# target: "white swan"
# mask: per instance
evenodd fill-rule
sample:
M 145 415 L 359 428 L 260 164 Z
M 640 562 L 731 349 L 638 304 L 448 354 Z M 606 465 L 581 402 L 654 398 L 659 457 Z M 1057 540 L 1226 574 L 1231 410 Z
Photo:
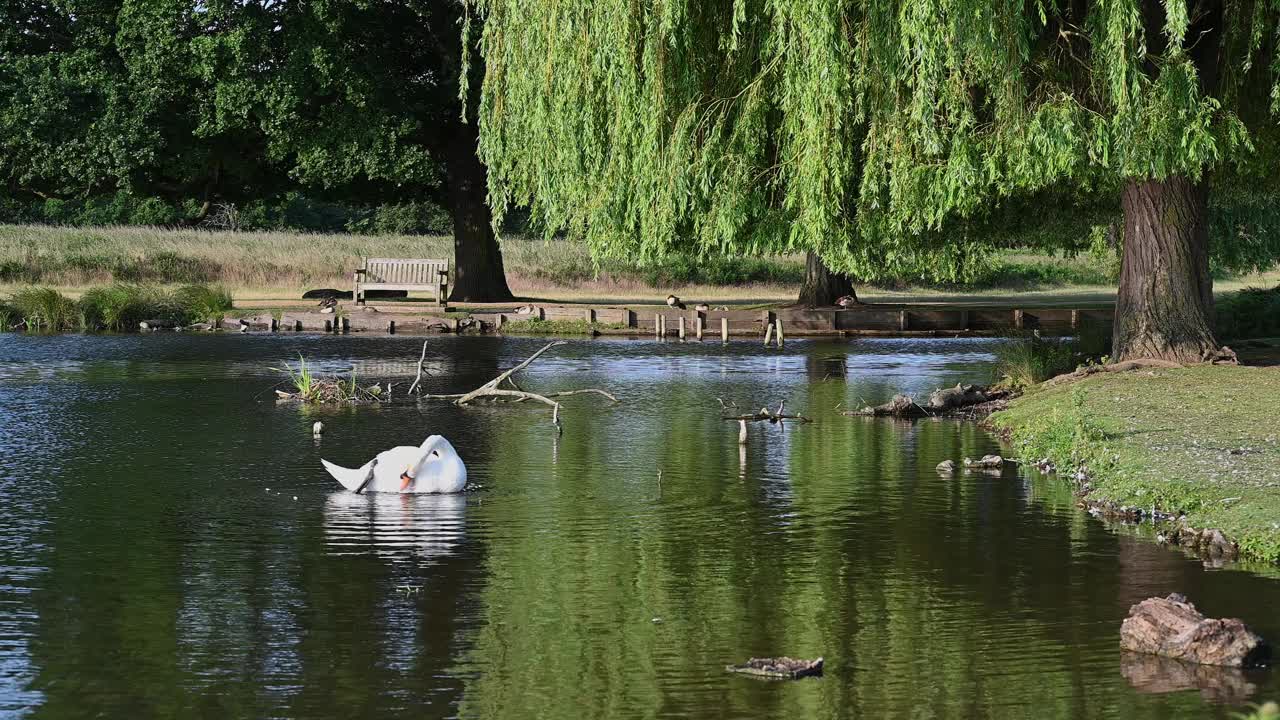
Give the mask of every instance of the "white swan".
M 467 477 L 465 465 L 451 444 L 443 436 L 431 435 L 419 447 L 399 446 L 378 454 L 374 459 L 357 469 L 344 468 L 322 459 L 323 464 L 327 471 L 347 489 L 353 492 L 440 493 L 457 493 L 464 489 Z

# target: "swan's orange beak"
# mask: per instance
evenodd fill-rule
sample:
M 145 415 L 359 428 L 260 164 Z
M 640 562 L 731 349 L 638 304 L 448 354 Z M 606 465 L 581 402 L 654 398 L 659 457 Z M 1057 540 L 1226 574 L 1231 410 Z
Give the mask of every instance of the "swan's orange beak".
M 407 470 L 400 475 L 401 482 L 400 491 L 402 492 L 406 490 L 413 481 L 415 479 L 409 475 Z

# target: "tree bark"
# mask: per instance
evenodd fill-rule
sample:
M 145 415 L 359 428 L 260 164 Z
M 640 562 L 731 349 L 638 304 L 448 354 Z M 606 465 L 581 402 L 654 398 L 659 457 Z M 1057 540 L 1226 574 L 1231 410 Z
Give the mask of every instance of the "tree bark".
M 512 300 L 513 296 L 506 281 L 501 252 L 492 228 L 492 217 L 487 201 L 487 168 L 476 154 L 478 134 L 474 123 L 455 122 L 451 141 L 445 149 L 444 158 L 450 208 L 453 224 L 455 253 L 451 292 L 449 298 L 450 302 L 500 302 Z
M 1219 348 L 1213 333 L 1213 306 L 1212 281 L 1209 271 L 1205 186 L 1177 176 L 1162 180 L 1128 180 L 1123 191 L 1124 237 L 1121 272 L 1113 333 L 1113 354 L 1118 360 L 1158 359 L 1191 364 L 1218 357 Z
M 829 269 L 817 254 L 809 250 L 806 254 L 806 263 L 805 276 L 799 294 L 798 303 L 809 307 L 830 306 L 835 305 L 837 299 L 846 295 L 856 296 L 851 280 L 848 276 L 835 273 Z

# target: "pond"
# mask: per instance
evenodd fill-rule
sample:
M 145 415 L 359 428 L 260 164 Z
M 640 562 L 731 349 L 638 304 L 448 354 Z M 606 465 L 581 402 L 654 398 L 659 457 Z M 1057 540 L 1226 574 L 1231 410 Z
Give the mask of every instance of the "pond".
M 782 352 L 746 342 L 700 344 L 619 339 L 571 342 L 544 355 L 519 381 L 530 390 L 600 387 L 619 396 L 617 406 L 592 396 L 566 398 L 559 438 L 544 406 L 463 409 L 439 401 L 317 412 L 273 401 L 274 368 L 303 356 L 317 369 L 395 381 L 401 392 L 412 378 L 422 340 L 408 337 L 209 336 L 0 336 L 0 340 L 0 715 L 37 717 L 522 718 L 782 717 L 1167 718 L 1229 717 L 1232 703 L 1280 698 L 1278 672 L 1189 671 L 1120 655 L 1117 630 L 1130 605 L 1152 595 L 1183 591 L 1209 615 L 1242 617 L 1265 636 L 1280 639 L 1280 581 L 1264 572 L 1213 570 L 1143 537 L 1149 530 L 1108 527 L 1078 510 L 1064 482 L 1017 473 L 937 475 L 937 462 L 999 450 L 995 439 L 972 423 L 848 418 L 839 409 L 991 376 L 991 340 L 791 341 Z M 320 467 L 320 458 L 355 467 L 390 445 L 416 444 L 431 433 L 447 434 L 468 464 L 471 487 L 462 497 L 358 496 L 344 493 Z M 455 392 L 474 388 L 542 346 L 539 339 L 433 337 L 428 340 L 426 391 Z M 757 655 L 825 656 L 825 677 L 773 684 L 725 673 L 724 666 Z M 779 404 L 815 419 L 809 425 L 752 427 L 747 447 L 737 446 L 737 423 L 721 421 L 719 399 L 747 408 Z M 310 433 L 317 417 L 328 428 L 318 441 Z

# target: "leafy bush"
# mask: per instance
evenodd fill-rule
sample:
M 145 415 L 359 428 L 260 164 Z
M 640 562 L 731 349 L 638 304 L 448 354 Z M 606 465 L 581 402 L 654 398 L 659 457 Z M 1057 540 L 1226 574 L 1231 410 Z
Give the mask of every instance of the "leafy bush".
M 1275 702 L 1268 702 L 1256 707 L 1252 712 L 1245 714 L 1236 714 L 1233 716 L 1241 720 L 1280 720 L 1280 705 Z
M 1271 289 L 1249 288 L 1225 295 L 1218 299 L 1215 306 L 1217 331 L 1219 338 L 1225 341 L 1247 338 L 1279 336 L 1280 332 L 1280 286 Z
M 426 202 L 406 202 L 402 203 L 381 205 L 371 209 L 348 221 L 346 229 L 351 232 L 382 235 L 447 234 L 452 232 L 452 220 L 447 210 L 438 204 Z
M 77 325 L 78 315 L 76 303 L 51 288 L 26 288 L 14 293 L 9 303 L 30 329 L 40 329 L 54 331 L 71 330 Z

